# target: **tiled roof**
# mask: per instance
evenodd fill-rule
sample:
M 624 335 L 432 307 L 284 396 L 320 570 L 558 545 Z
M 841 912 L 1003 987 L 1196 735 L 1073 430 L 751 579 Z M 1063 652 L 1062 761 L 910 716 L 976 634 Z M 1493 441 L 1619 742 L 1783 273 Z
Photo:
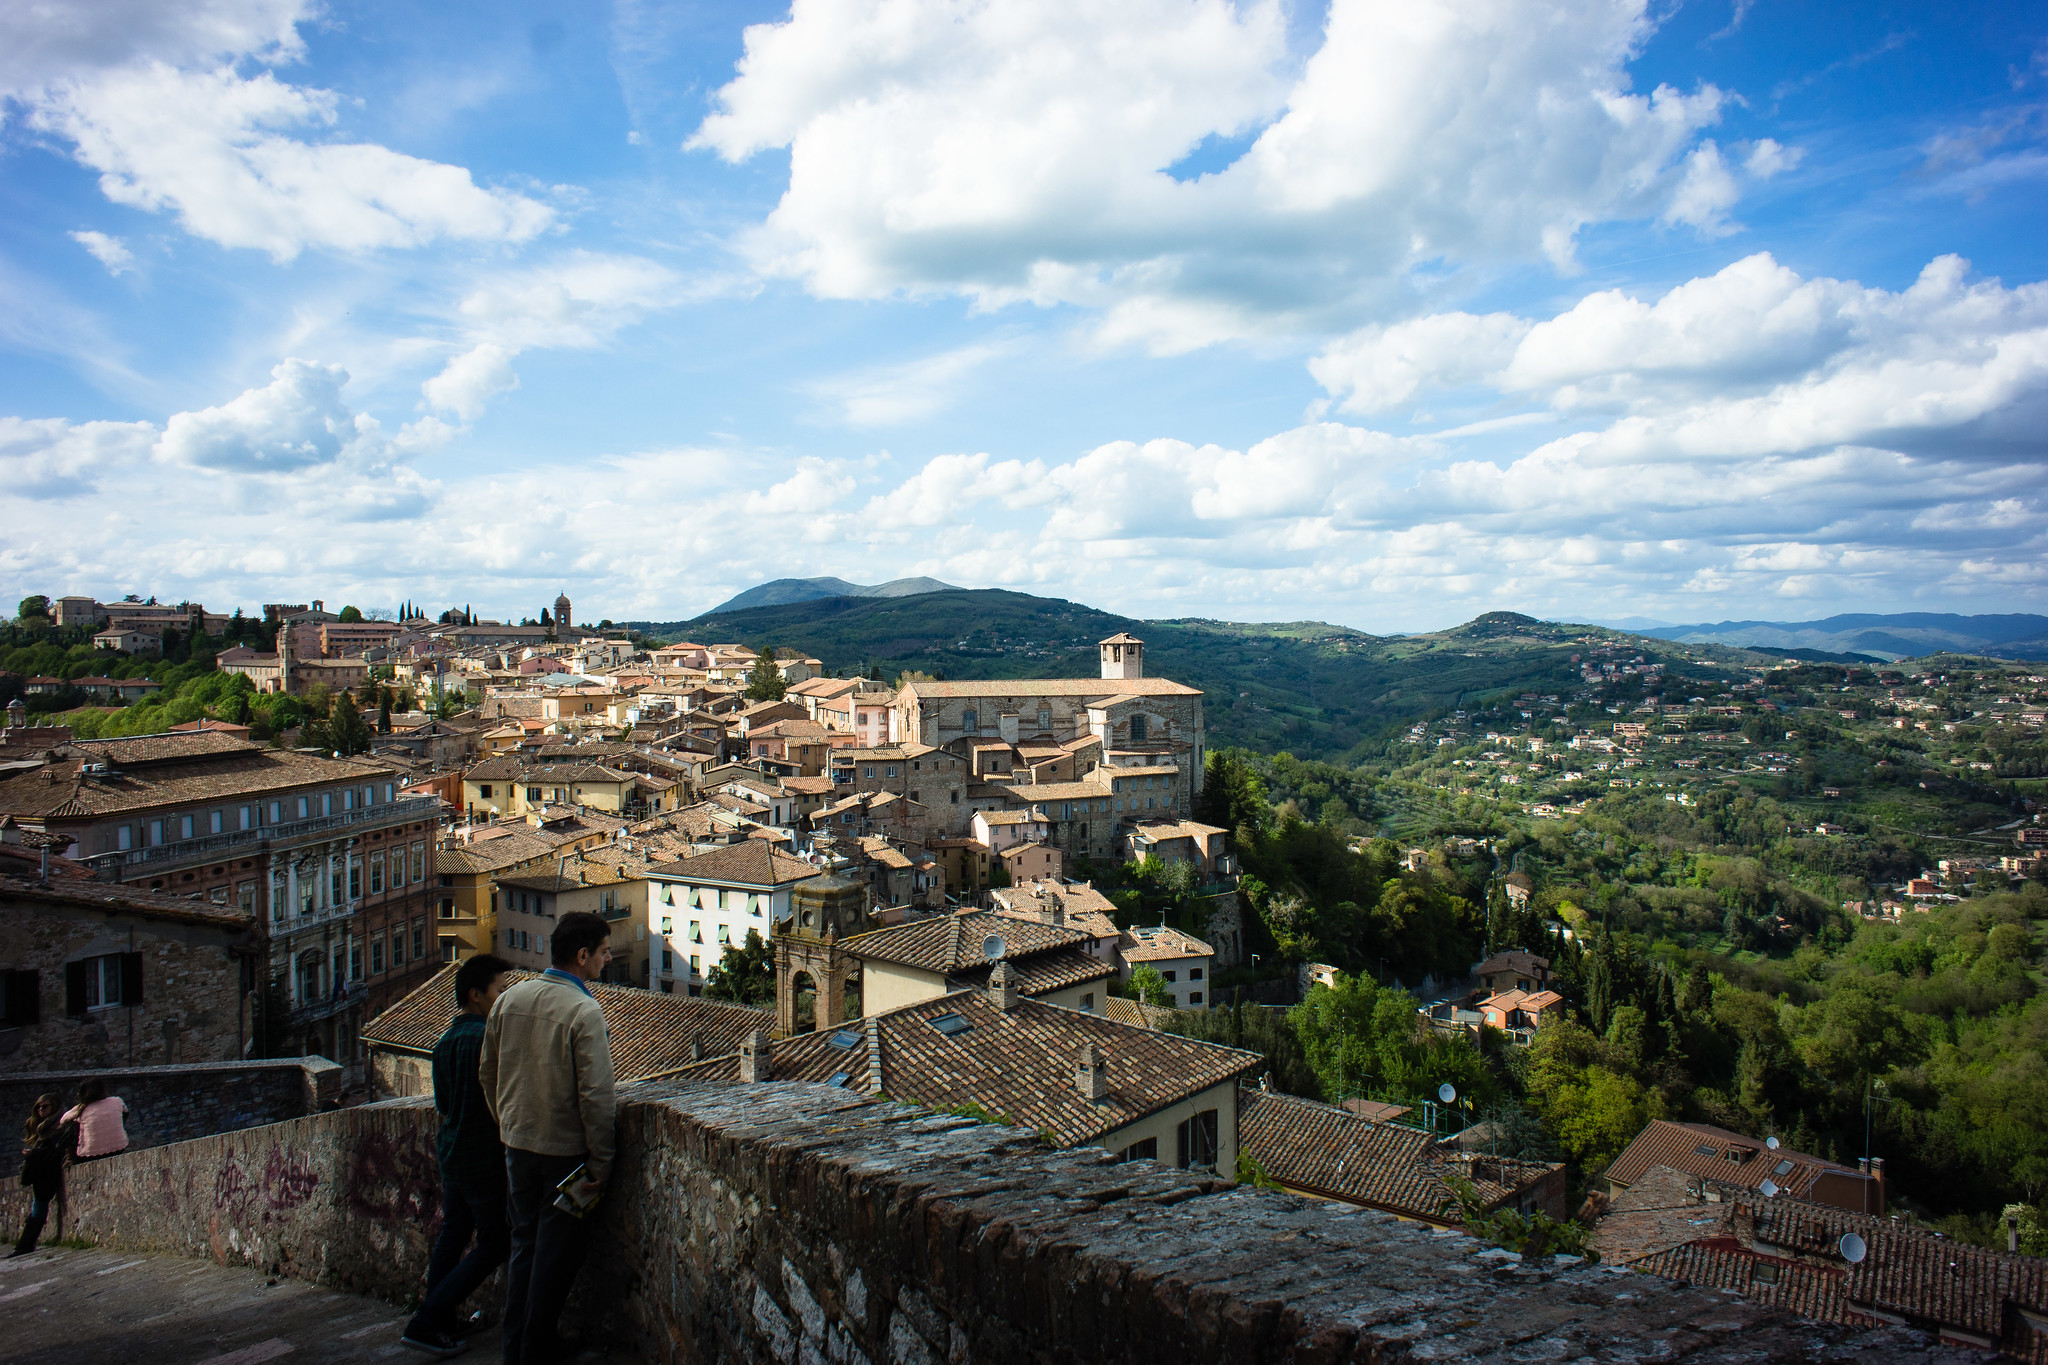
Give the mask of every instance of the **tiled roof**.
M 1459 1174 L 1471 1180 L 1488 1207 L 1506 1201 L 1556 1168 L 1539 1162 L 1473 1157 L 1446 1150 L 1428 1132 L 1391 1123 L 1377 1123 L 1333 1106 L 1241 1084 L 1239 1096 L 1239 1142 L 1276 1181 L 1291 1188 L 1453 1227 L 1462 1222 L 1446 1179 Z
M 137 915 L 152 919 L 197 924 L 233 932 L 253 928 L 253 918 L 235 906 L 214 904 L 210 901 L 170 896 L 131 886 L 81 879 L 54 879 L 60 869 L 53 867 L 53 880 L 45 886 L 34 877 L 0 876 L 0 897 L 12 902 L 56 904 L 76 910 Z
M 127 767 L 127 760 L 118 761 L 114 772 L 96 776 L 84 774 L 79 760 L 60 760 L 0 781 L 0 811 L 31 817 L 85 818 L 195 801 L 249 799 L 316 784 L 387 779 L 394 774 L 382 762 L 330 758 L 318 753 L 255 748 L 218 732 L 145 737 L 235 746 L 230 750 L 181 762 L 146 761 Z
M 772 1028 L 772 1014 L 722 1002 L 595 982 L 590 988 L 602 1007 L 610 1037 L 615 1075 L 623 1083 L 668 1073 L 693 1063 L 693 1043 L 705 1058 L 736 1054 L 742 1041 L 755 1030 Z M 360 1035 L 367 1044 L 428 1054 L 455 1014 L 454 979 L 458 967 L 452 963 L 363 1027 Z M 513 980 L 529 980 L 537 973 L 514 971 Z
M 738 885 L 772 887 L 802 881 L 822 874 L 818 866 L 779 851 L 762 841 L 750 840 L 649 869 L 651 873 L 667 877 L 725 882 Z
M 1082 1145 L 1264 1064 L 1260 1055 L 1167 1033 L 1129 1027 L 1093 1014 L 1025 999 L 1008 1013 L 989 1003 L 987 991 L 952 993 L 845 1025 L 773 1044 L 772 1079 L 822 1082 L 937 1107 L 973 1102 L 1020 1127 L 1050 1133 L 1063 1145 Z M 1082 1098 L 1074 1086 L 1075 1061 L 1087 1043 L 1097 1046 L 1105 1065 L 1109 1096 L 1099 1103 Z M 737 1081 L 737 1058 L 723 1058 L 690 1070 L 692 1078 Z M 943 1034 L 931 1022 L 943 1015 L 955 1015 L 967 1025 L 964 1031 Z M 870 1035 L 881 1063 L 879 1076 L 870 1076 Z
M 859 958 L 890 962 L 942 975 L 951 975 L 988 964 L 983 945 L 991 935 L 1004 941 L 1000 957 L 1014 962 L 1058 948 L 1085 945 L 1089 938 L 1078 931 L 986 912 L 972 912 L 938 917 L 875 930 L 848 938 L 842 946 Z
M 1847 1167 L 1786 1148 L 1770 1151 L 1762 1141 L 1708 1125 L 1653 1119 L 1607 1170 L 1606 1179 L 1615 1186 L 1629 1186 L 1653 1165 L 1668 1166 L 1687 1173 L 1749 1189 L 1758 1189 L 1767 1178 L 1793 1199 L 1807 1198 L 1823 1172 L 1840 1172 L 1855 1180 L 1863 1177 Z
M 1548 976 L 1550 966 L 1549 960 L 1520 950 L 1509 950 L 1497 953 L 1487 959 L 1476 969 L 1475 974 L 1481 976 L 1504 972 L 1540 976 Z
M 1154 1029 L 1162 1028 L 1175 1012 L 1169 1009 L 1118 996 L 1107 996 L 1103 1002 L 1102 1014 L 1113 1021 L 1135 1027 Z
M 1149 696 L 1200 696 L 1200 690 L 1162 678 L 1104 680 L 1099 678 L 1083 679 L 1022 679 L 932 682 L 922 681 L 906 684 L 902 691 L 922 699 L 999 697 L 1144 695 Z
M 74 747 L 98 760 L 118 766 L 190 759 L 256 750 L 257 746 L 234 734 L 186 731 L 76 741 Z
M 1193 821 L 1143 820 L 1136 823 L 1134 832 L 1155 842 L 1184 838 L 1205 842 L 1216 835 L 1229 833 L 1224 828 L 1209 826 Z
M 2048 1260 L 1963 1244 L 1899 1222 L 1784 1197 L 1768 1199 L 1740 1185 L 1698 1178 L 1667 1166 L 1657 1166 L 1619 1194 L 1598 1228 L 1594 1244 L 1606 1261 L 1676 1280 L 1729 1290 L 1824 1321 L 1859 1322 L 1881 1314 L 1923 1327 L 1958 1329 L 1996 1343 L 2006 1356 L 2038 1365 L 2048 1365 L 2048 1329 L 2035 1329 L 2025 1315 L 2048 1321 Z M 1852 1264 L 1840 1252 L 1841 1237 L 1853 1232 L 1865 1241 L 1865 1258 Z
M 1209 945 L 1178 930 L 1159 926 L 1139 926 L 1124 932 L 1118 953 L 1128 962 L 1137 962 L 1213 956 L 1214 950 Z

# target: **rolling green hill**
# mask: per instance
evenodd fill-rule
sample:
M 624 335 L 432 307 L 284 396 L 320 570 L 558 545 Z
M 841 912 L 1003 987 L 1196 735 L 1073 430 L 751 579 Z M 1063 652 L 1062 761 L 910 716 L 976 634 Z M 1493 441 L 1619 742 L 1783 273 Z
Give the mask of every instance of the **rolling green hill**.
M 1569 689 L 1578 683 L 1571 656 L 1591 640 L 1627 640 L 1648 657 L 1729 664 L 1755 660 L 1745 651 L 1651 640 L 1597 627 L 1545 623 L 1511 613 L 1490 613 L 1449 631 L 1387 638 L 1317 622 L 1246 624 L 1197 619 L 1135 620 L 1069 601 L 997 590 L 956 590 L 893 598 L 838 597 L 714 614 L 680 622 L 631 624 L 660 640 L 740 641 L 803 649 L 838 675 L 877 667 L 886 678 L 908 669 L 953 678 L 1095 676 L 1098 639 L 1127 630 L 1147 641 L 1147 672 L 1204 689 L 1212 743 L 1334 759 L 1435 711 L 1469 704 L 1481 697 Z

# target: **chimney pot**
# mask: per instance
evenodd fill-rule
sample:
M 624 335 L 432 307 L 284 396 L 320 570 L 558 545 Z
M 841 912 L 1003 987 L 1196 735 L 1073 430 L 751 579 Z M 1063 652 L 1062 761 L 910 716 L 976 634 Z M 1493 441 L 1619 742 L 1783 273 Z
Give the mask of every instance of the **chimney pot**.
M 1007 961 L 998 961 L 991 972 L 987 988 L 990 1005 L 1006 1013 L 1016 1009 L 1019 999 L 1015 974 Z
M 1084 1045 L 1075 1063 L 1075 1085 L 1077 1093 L 1083 1098 L 1093 1102 L 1104 1101 L 1108 1095 L 1105 1064 L 1098 1048 L 1092 1042 Z
M 761 1030 L 755 1030 L 740 1050 L 740 1082 L 745 1083 L 761 1083 L 770 1079 L 772 1068 L 771 1042 L 768 1034 Z

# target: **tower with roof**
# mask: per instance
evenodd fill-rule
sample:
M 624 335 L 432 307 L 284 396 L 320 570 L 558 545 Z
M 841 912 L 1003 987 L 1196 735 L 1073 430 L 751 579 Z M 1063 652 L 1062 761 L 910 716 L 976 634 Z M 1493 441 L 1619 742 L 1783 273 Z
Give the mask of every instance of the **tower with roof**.
M 1099 642 L 1101 662 L 1101 678 L 1106 679 L 1138 679 L 1143 677 L 1143 641 L 1127 632 L 1119 632 Z

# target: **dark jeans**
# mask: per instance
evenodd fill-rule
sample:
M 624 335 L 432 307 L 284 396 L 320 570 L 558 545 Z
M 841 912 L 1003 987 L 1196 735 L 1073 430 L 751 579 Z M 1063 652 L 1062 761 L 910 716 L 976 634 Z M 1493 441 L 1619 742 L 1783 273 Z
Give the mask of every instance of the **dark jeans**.
M 442 1227 L 430 1257 L 426 1296 L 407 1329 L 453 1331 L 461 1325 L 461 1304 L 508 1258 L 510 1246 L 506 1188 L 502 1178 L 465 1179 L 444 1167 L 441 1173 L 443 1198 Z M 468 1249 L 473 1235 L 476 1245 Z
M 579 1219 L 553 1207 L 558 1183 L 585 1161 L 582 1156 L 554 1156 L 507 1147 L 511 1249 L 502 1335 L 506 1365 L 552 1365 L 561 1357 L 558 1322 L 593 1231 L 590 1219 Z

